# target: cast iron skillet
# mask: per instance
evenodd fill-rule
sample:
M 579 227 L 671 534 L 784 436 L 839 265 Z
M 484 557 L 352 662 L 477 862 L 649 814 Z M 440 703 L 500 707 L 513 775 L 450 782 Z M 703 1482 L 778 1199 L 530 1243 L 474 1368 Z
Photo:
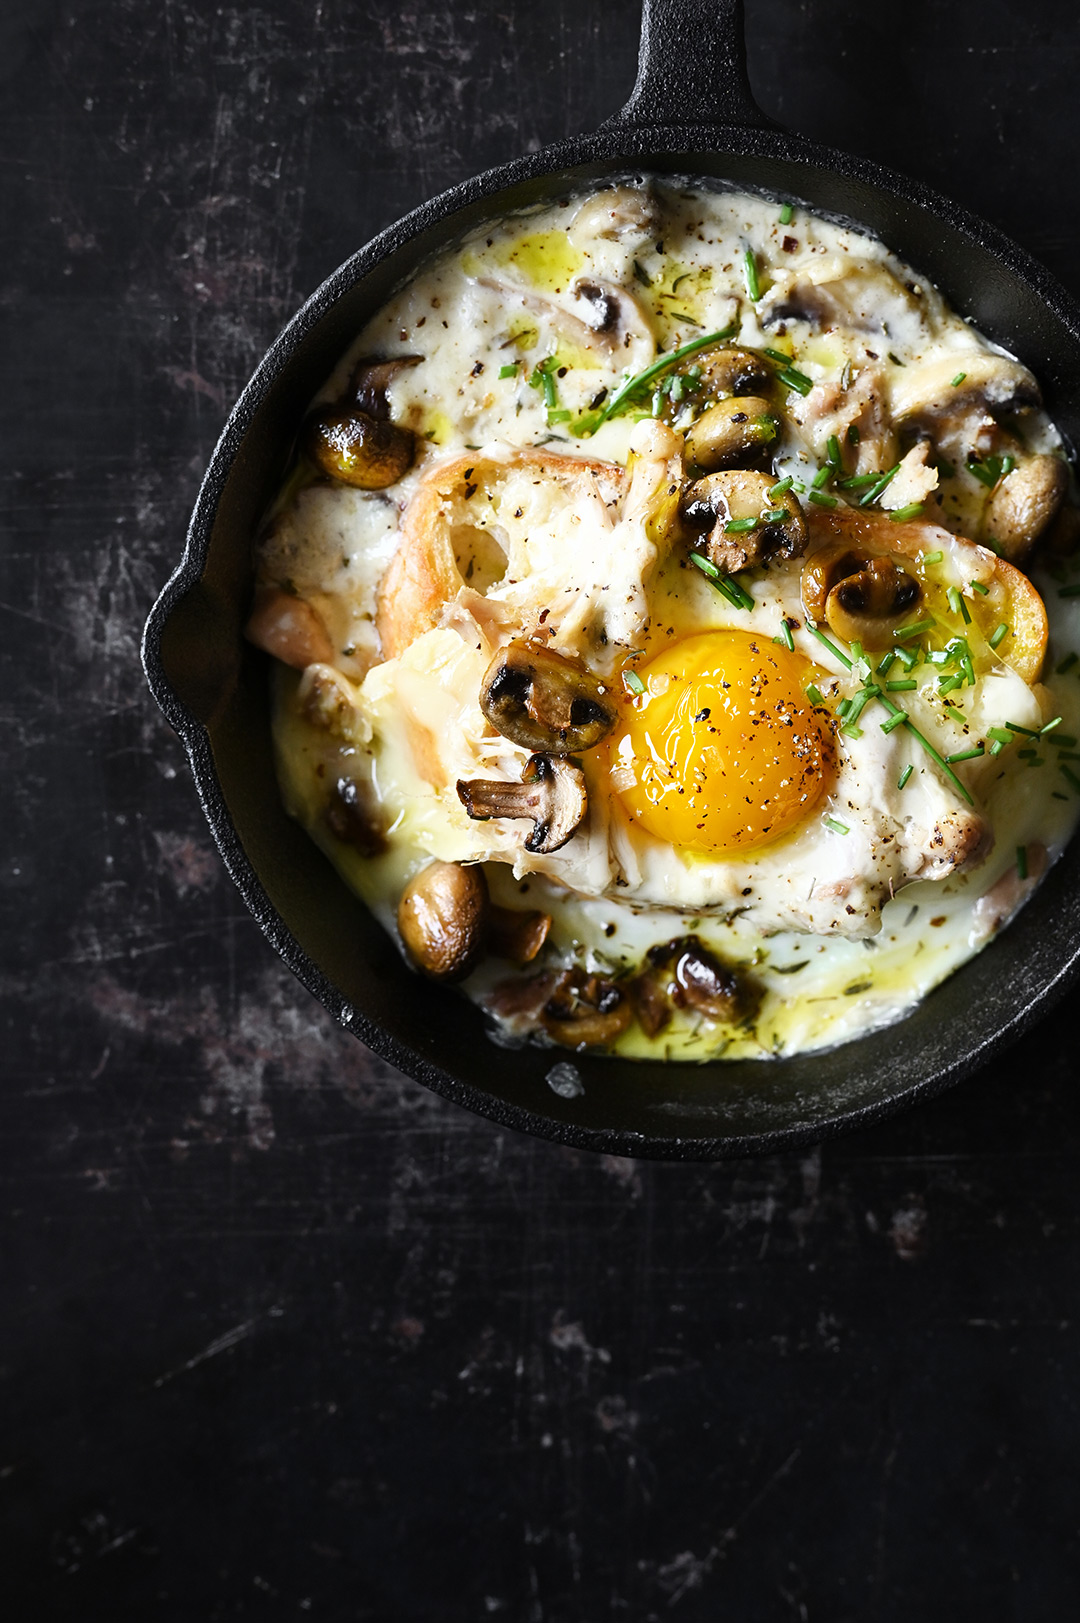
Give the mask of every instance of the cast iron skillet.
M 572 1056 L 531 1047 L 512 1053 L 491 1043 L 478 1010 L 457 993 L 421 982 L 305 834 L 282 812 L 271 756 L 266 660 L 240 636 L 251 589 L 250 543 L 309 399 L 371 315 L 423 260 L 481 222 L 635 169 L 711 177 L 862 222 L 942 289 L 952 304 L 1029 365 L 1044 386 L 1048 408 L 1071 444 L 1080 439 L 1080 312 L 1049 273 L 994 229 L 916 182 L 779 130 L 755 107 L 745 75 L 741 0 L 644 0 L 639 78 L 626 108 L 596 133 L 556 144 L 452 188 L 383 232 L 332 275 L 286 327 L 243 392 L 215 450 L 192 519 L 183 559 L 151 612 L 144 637 L 144 666 L 154 695 L 188 751 L 205 813 L 230 873 L 262 929 L 289 967 L 339 1021 L 383 1057 L 443 1095 L 497 1122 L 584 1148 L 655 1158 L 704 1159 L 773 1152 L 834 1135 L 936 1094 L 998 1053 L 1045 1012 L 1073 981 L 1080 956 L 1080 841 L 999 941 L 937 989 L 901 1024 L 822 1054 L 776 1061 L 677 1066 L 573 1055 L 585 1091 L 571 1100 L 557 1095 L 545 1079 L 554 1062 Z

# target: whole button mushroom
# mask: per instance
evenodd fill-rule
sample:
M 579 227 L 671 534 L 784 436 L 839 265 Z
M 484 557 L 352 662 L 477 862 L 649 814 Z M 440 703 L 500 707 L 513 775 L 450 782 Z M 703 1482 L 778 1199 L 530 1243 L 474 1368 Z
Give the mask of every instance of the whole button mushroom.
M 776 437 L 779 428 L 766 400 L 753 396 L 735 396 L 709 408 L 688 430 L 685 439 L 685 451 L 688 464 L 704 473 L 743 464 L 761 455 Z
M 485 946 L 488 893 L 485 876 L 479 866 L 433 861 L 411 878 L 402 893 L 398 908 L 398 927 L 403 942 L 414 963 L 430 978 L 444 983 L 464 979 L 477 964 Z
M 917 611 L 922 601 L 922 590 L 917 580 L 900 567 L 893 556 L 874 554 L 840 544 L 820 549 L 807 560 L 802 573 L 802 598 L 809 618 L 819 623 L 826 622 L 841 639 L 861 642 L 865 649 L 876 651 L 894 646 L 894 632 Z
M 320 470 L 342 483 L 359 489 L 372 490 L 385 488 L 397 482 L 411 466 L 416 448 L 412 431 L 387 421 L 376 419 L 358 408 L 328 406 L 319 409 L 307 420 L 302 437 L 303 449 Z

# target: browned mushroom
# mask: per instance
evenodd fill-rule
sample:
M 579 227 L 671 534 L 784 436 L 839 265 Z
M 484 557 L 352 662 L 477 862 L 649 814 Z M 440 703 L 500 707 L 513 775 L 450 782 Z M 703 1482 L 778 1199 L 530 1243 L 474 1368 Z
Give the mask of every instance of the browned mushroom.
M 348 844 L 365 857 L 373 857 L 385 851 L 386 842 L 380 819 L 371 804 L 366 788 L 351 777 L 339 777 L 336 782 L 325 815 L 327 825 L 335 837 Z
M 540 1023 L 552 1039 L 566 1047 L 577 1048 L 611 1043 L 626 1030 L 633 1016 L 633 1006 L 625 990 L 615 982 L 579 969 L 570 969 L 561 975 L 540 1014 Z
M 526 763 L 520 783 L 495 780 L 458 780 L 457 793 L 469 817 L 478 821 L 497 818 L 526 819 L 534 823 L 533 830 L 524 843 L 527 851 L 538 854 L 550 854 L 566 844 L 585 819 L 588 804 L 584 775 L 576 762 L 557 756 L 534 753 Z
M 764 474 L 746 470 L 732 470 L 710 474 L 689 486 L 683 497 L 682 516 L 689 528 L 700 532 L 709 531 L 703 547 L 710 561 L 723 572 L 733 573 L 753 565 L 767 565 L 775 560 L 797 557 L 806 549 L 807 530 L 800 506 L 790 491 L 784 495 L 782 508 L 773 507 L 769 495 L 772 480 Z
M 384 359 L 368 356 L 358 362 L 351 376 L 348 393 L 352 404 L 376 421 L 385 421 L 390 419 L 390 405 L 387 391 L 396 376 L 401 372 L 421 363 L 425 357 L 418 355 L 408 355 Z
M 609 732 L 617 717 L 616 695 L 580 664 L 553 651 L 522 642 L 513 642 L 498 652 L 485 672 L 479 698 L 480 706 L 493 728 L 520 746 L 536 751 L 570 753 L 592 748 Z
M 638 1022 L 647 1037 L 654 1038 L 670 1022 L 672 1014 L 671 1005 L 655 973 L 646 969 L 627 983 L 627 991 L 631 999 Z
M 269 586 L 258 590 L 253 608 L 245 628 L 246 639 L 292 668 L 303 669 L 313 663 L 328 663 L 333 659 L 334 651 L 328 632 L 319 613 L 302 598 L 279 587 Z
M 411 466 L 415 451 L 414 437 L 410 429 L 374 417 L 359 408 L 326 406 L 317 409 L 304 425 L 301 440 L 304 451 L 323 473 L 349 486 L 369 490 L 385 488 L 397 482 Z
M 487 923 L 488 893 L 483 871 L 477 866 L 433 861 L 413 876 L 404 889 L 398 905 L 398 927 L 403 942 L 414 963 L 432 979 L 447 982 L 464 979 L 476 965 L 484 949 Z
M 688 465 L 693 469 L 708 472 L 740 465 L 760 456 L 776 437 L 778 430 L 777 419 L 772 415 L 767 401 L 757 396 L 734 396 L 705 411 L 686 433 L 685 452 Z
M 522 964 L 535 960 L 546 939 L 552 922 L 550 915 L 537 910 L 510 909 L 492 903 L 482 867 L 434 860 L 416 874 L 403 891 L 398 910 L 399 932 L 412 960 L 431 978 L 454 981 L 468 975 L 484 952 Z
M 994 539 L 999 553 L 1012 562 L 1021 562 L 1051 524 L 1064 498 L 1068 482 L 1067 467 L 1061 459 L 1050 455 L 1039 455 L 1024 459 L 996 485 L 983 512 L 982 531 Z
M 602 345 L 613 354 L 627 350 L 636 345 L 655 348 L 655 342 L 649 317 L 640 302 L 631 291 L 617 284 L 593 278 L 577 280 L 572 289 L 584 311 L 585 325 Z
M 736 346 L 727 346 L 698 352 L 688 358 L 681 370 L 685 373 L 694 373 L 697 377 L 696 389 L 699 394 L 715 399 L 730 396 L 752 397 L 762 395 L 772 379 L 772 373 L 766 361 L 754 351 Z
M 570 226 L 570 237 L 586 242 L 594 237 L 632 242 L 644 240 L 659 229 L 662 223 L 661 205 L 655 195 L 645 189 L 626 186 L 617 186 L 596 193 L 584 201 L 573 217 Z
M 802 597 L 808 616 L 819 623 L 824 622 L 845 641 L 857 640 L 871 652 L 893 646 L 895 630 L 917 610 L 922 598 L 920 583 L 899 566 L 892 556 L 879 556 L 841 543 L 819 549 L 807 559 L 802 571 Z
M 760 999 L 760 991 L 748 977 L 741 975 L 722 963 L 704 947 L 695 935 L 673 939 L 649 950 L 648 959 L 654 971 L 670 966 L 667 992 L 675 1006 L 691 1008 L 712 1020 L 735 1023 L 750 1017 Z

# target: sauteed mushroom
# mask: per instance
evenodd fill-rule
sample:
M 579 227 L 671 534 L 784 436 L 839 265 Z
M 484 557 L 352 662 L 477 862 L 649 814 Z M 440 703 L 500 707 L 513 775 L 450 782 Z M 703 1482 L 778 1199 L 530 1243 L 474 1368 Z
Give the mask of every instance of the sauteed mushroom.
M 704 473 L 743 464 L 761 453 L 777 436 L 778 424 L 766 400 L 755 396 L 734 396 L 706 410 L 687 432 L 685 439 L 685 451 L 688 464 Z
M 539 952 L 550 930 L 551 916 L 538 910 L 515 910 L 492 904 L 484 872 L 479 866 L 435 861 L 422 868 L 407 884 L 399 902 L 398 919 L 399 932 L 412 960 L 431 978 L 450 982 L 467 976 L 485 951 L 518 963 L 531 962 Z
M 384 359 L 369 357 L 359 360 L 350 380 L 349 391 L 352 404 L 375 420 L 384 421 L 390 419 L 390 405 L 387 391 L 397 374 L 420 363 L 425 357 L 418 355 L 409 355 Z
M 251 643 L 293 668 L 302 669 L 313 663 L 328 663 L 334 659 L 333 645 L 321 616 L 306 600 L 279 587 L 263 587 L 257 592 L 254 605 L 245 628 L 245 635 Z
M 571 289 L 585 309 L 585 324 L 606 349 L 615 353 L 628 348 L 635 343 L 656 347 L 648 316 L 640 303 L 628 289 L 612 283 L 595 279 L 581 279 Z
M 704 550 L 712 563 L 725 573 L 734 573 L 752 565 L 766 565 L 776 559 L 798 557 L 805 549 L 808 534 L 800 506 L 790 491 L 785 494 L 782 507 L 774 507 L 769 499 L 770 477 L 746 469 L 712 473 L 690 485 L 683 499 L 682 515 L 687 524 L 698 531 L 709 530 Z M 753 528 L 741 528 L 752 520 Z
M 976 426 L 989 415 L 993 419 L 1004 413 L 1012 415 L 1042 403 L 1037 383 L 1029 371 L 1019 363 L 986 351 L 967 354 L 953 353 L 911 369 L 909 375 L 893 385 L 892 400 L 894 422 L 898 429 L 924 428 L 936 439 L 957 433 L 969 440 L 973 451 Z
M 893 646 L 893 632 L 916 612 L 923 596 L 918 581 L 899 567 L 891 556 L 878 556 L 842 545 L 822 548 L 807 560 L 802 573 L 802 600 L 809 616 L 817 622 L 826 621 L 834 632 L 846 641 L 858 640 L 868 650 L 875 651 Z
M 367 858 L 385 852 L 386 842 L 380 820 L 370 804 L 363 786 L 351 777 L 340 777 L 336 782 L 325 816 L 327 825 L 335 836 Z
M 556 1042 L 574 1048 L 610 1043 L 625 1031 L 633 1016 L 633 1006 L 625 991 L 616 982 L 573 968 L 561 976 L 540 1014 L 541 1025 Z
M 772 374 L 765 360 L 753 351 L 735 345 L 695 353 L 685 364 L 685 371 L 695 370 L 699 373 L 698 390 L 711 398 L 760 395 L 770 383 Z
M 410 467 L 415 453 L 415 441 L 411 430 L 375 417 L 358 408 L 326 406 L 316 410 L 308 420 L 302 434 L 303 449 L 321 471 L 347 485 L 366 490 L 382 489 L 396 483 Z
M 576 763 L 558 756 L 535 754 L 526 762 L 520 783 L 497 780 L 458 780 L 457 793 L 469 817 L 476 820 L 489 820 L 494 818 L 529 819 L 535 826 L 525 842 L 525 849 L 531 853 L 550 854 L 566 844 L 584 820 L 588 805 L 584 775 Z
M 655 971 L 670 966 L 671 979 L 666 991 L 676 1006 L 691 1008 L 714 1020 L 735 1023 L 751 1013 L 759 1000 L 759 993 L 750 981 L 723 964 L 694 935 L 675 939 L 650 950 L 648 958 Z
M 983 531 L 994 539 L 1000 553 L 1011 561 L 1020 562 L 1048 528 L 1062 503 L 1068 483 L 1067 468 L 1061 459 L 1046 454 L 1024 460 L 998 483 L 991 495 L 983 514 Z
M 601 191 L 586 200 L 576 212 L 570 224 L 570 236 L 586 241 L 595 236 L 611 240 L 630 241 L 644 241 L 662 225 L 662 213 L 658 200 L 647 190 L 623 186 Z
M 578 663 L 551 650 L 514 641 L 497 653 L 484 675 L 479 698 L 480 706 L 493 728 L 512 741 L 530 750 L 572 753 L 588 749 L 598 743 L 614 725 L 617 713 L 615 695 Z
M 488 891 L 482 870 L 476 866 L 434 861 L 416 873 L 403 890 L 398 909 L 398 928 L 407 952 L 420 969 L 433 979 L 447 982 L 462 979 L 474 968 L 484 949 Z

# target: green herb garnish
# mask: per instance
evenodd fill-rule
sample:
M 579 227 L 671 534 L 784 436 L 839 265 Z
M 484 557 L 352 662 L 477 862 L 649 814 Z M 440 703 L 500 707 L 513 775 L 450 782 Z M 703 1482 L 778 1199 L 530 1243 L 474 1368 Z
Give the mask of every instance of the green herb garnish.
M 989 639 L 989 646 L 995 650 L 1009 633 L 1010 629 L 1007 623 L 1001 622 L 997 627 Z
M 889 516 L 891 521 L 897 523 L 906 522 L 924 514 L 923 502 L 912 502 L 890 512 Z
M 902 771 L 897 781 L 897 786 L 898 790 L 902 790 L 910 779 L 914 769 L 912 764 L 908 763 Z
M 748 296 L 752 302 L 757 303 L 761 296 L 756 257 L 752 249 L 747 248 L 744 252 L 743 259 L 744 277 Z
M 630 692 L 636 696 L 645 692 L 645 685 L 642 679 L 636 671 L 631 670 L 623 671 L 623 680 L 626 687 Z
M 838 505 L 838 499 L 821 491 L 813 488 L 808 494 L 808 499 L 813 502 L 824 507 L 833 508 Z
M 791 204 L 786 203 L 781 206 L 779 218 L 781 224 L 786 225 L 791 223 L 793 216 L 793 208 Z
M 819 630 L 808 623 L 806 629 L 836 657 L 848 671 L 852 668 L 852 661 L 845 655 Z
M 836 833 L 842 835 L 847 835 L 850 831 L 848 827 L 832 817 L 825 817 L 824 821 L 827 828 Z

